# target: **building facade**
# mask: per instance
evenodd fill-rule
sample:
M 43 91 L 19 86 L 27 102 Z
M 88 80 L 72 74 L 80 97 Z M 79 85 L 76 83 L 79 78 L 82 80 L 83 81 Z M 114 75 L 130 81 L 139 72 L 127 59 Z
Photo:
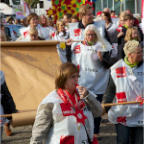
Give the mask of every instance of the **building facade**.
M 131 13 L 138 14 L 138 13 L 141 14 L 141 0 L 96 0 L 96 2 L 94 2 L 95 12 L 96 13 L 99 11 L 103 11 L 104 8 L 107 7 L 111 9 L 111 10 L 115 10 L 117 15 L 122 11 L 126 11 L 124 10 L 129 9 L 133 12 Z

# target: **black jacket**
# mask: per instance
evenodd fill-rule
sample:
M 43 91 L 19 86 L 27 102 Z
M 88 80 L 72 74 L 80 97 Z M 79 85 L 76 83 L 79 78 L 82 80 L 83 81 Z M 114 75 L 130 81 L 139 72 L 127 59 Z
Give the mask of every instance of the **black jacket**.
M 115 98 L 116 88 L 116 87 L 112 78 L 110 74 L 110 79 L 106 94 L 104 103 L 112 103 L 114 98 Z M 137 67 L 141 66 L 143 63 L 143 61 L 139 62 L 139 63 Z M 108 112 L 108 110 L 112 107 L 105 107 L 106 112 Z
M 117 60 L 120 60 L 122 57 L 122 60 L 125 56 L 123 48 L 124 48 L 125 43 L 124 39 L 126 34 L 127 29 L 123 26 L 122 27 L 122 31 L 124 34 L 124 35 L 118 38 L 117 39 L 117 35 L 120 33 L 116 30 L 115 31 L 111 36 L 111 39 L 112 43 L 118 43 L 118 53 Z M 139 27 L 137 27 L 140 34 L 141 40 L 142 41 L 143 40 L 143 36 L 142 32 Z
M 6 84 L 6 82 L 4 82 L 1 86 L 1 90 L 2 98 L 1 102 L 4 109 L 4 113 L 6 114 L 10 114 L 15 113 L 17 112 L 15 104 L 11 95 Z M 7 118 L 10 119 L 12 118 Z

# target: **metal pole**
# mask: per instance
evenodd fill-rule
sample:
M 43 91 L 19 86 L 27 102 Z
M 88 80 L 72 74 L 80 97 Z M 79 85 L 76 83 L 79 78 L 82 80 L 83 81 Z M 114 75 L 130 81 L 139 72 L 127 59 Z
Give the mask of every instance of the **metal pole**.
M 101 4 L 102 10 L 103 12 L 103 0 L 101 0 Z
M 135 0 L 135 14 L 137 14 L 137 0 Z
M 113 11 L 114 9 L 114 1 L 116 0 L 113 0 Z
M 125 12 L 126 10 L 126 0 L 123 0 L 124 10 Z

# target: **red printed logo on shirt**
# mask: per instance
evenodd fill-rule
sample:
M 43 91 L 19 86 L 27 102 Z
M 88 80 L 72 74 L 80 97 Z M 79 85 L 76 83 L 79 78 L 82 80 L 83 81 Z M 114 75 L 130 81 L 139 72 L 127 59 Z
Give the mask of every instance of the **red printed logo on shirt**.
M 75 47 L 73 51 L 74 51 L 74 54 L 77 54 L 81 52 L 80 45 L 79 45 Z
M 80 36 L 81 34 L 81 29 L 75 29 L 74 32 L 74 36 Z
M 61 135 L 60 140 L 60 144 L 74 144 L 74 136 L 67 136 Z
M 51 33 L 52 37 L 56 36 L 55 35 L 55 32 Z
M 124 123 L 126 126 L 126 116 L 122 116 L 124 117 L 117 117 L 117 123 Z
M 119 92 L 121 93 L 116 93 L 118 103 L 127 102 L 126 96 L 125 92 Z
M 74 115 L 76 113 L 71 109 L 71 105 L 68 103 L 62 103 L 60 104 L 63 115 L 63 116 L 67 116 Z
M 27 31 L 23 33 L 25 39 L 28 35 L 28 31 Z
M 116 72 L 116 76 L 117 78 L 126 77 L 126 68 L 124 67 L 120 67 L 115 70 Z

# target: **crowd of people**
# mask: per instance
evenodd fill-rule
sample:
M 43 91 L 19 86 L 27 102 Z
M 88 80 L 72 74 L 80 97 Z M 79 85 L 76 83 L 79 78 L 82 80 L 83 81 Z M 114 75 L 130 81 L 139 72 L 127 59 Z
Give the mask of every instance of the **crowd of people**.
M 104 103 L 118 103 L 135 101 L 139 100 L 143 101 L 143 96 L 144 86 L 143 81 L 144 77 L 143 66 L 143 46 L 144 48 L 143 33 L 144 33 L 139 25 L 140 19 L 135 18 L 132 12 L 128 9 L 116 16 L 115 11 L 111 11 L 108 7 L 98 13 L 95 19 L 93 15 L 93 8 L 89 5 L 80 6 L 79 12 L 79 16 L 68 13 L 64 14 L 63 18 L 59 20 L 54 24 L 53 20 L 49 19 L 44 15 L 39 16 L 33 12 L 25 19 L 27 20 L 20 23 L 17 19 L 14 24 L 21 24 L 26 26 L 20 30 L 21 36 L 15 41 L 52 40 L 58 40 L 62 42 L 56 46 L 58 54 L 62 63 L 56 70 L 55 85 L 56 89 L 46 96 L 39 106 L 32 131 L 32 136 L 30 142 L 32 144 L 38 143 L 41 144 L 45 141 L 46 144 L 61 143 L 80 144 L 85 143 L 94 144 L 98 144 L 97 139 L 101 141 L 100 130 L 101 117 L 104 113 L 108 113 L 109 121 L 115 124 L 117 136 L 117 144 L 143 144 L 143 106 L 139 104 L 116 105 L 111 107 L 105 107 Z M 7 40 L 4 29 L 1 23 L 1 41 L 5 41 Z M 9 124 L 6 124 L 6 131 L 10 131 Z M 7 22 L 11 24 L 13 20 L 9 19 Z M 13 104 L 14 112 L 18 112 L 15 107 Z M 105 94 L 105 99 L 102 98 Z M 3 85 L 4 81 L 0 83 Z M 4 111 L 6 114 L 9 113 Z

